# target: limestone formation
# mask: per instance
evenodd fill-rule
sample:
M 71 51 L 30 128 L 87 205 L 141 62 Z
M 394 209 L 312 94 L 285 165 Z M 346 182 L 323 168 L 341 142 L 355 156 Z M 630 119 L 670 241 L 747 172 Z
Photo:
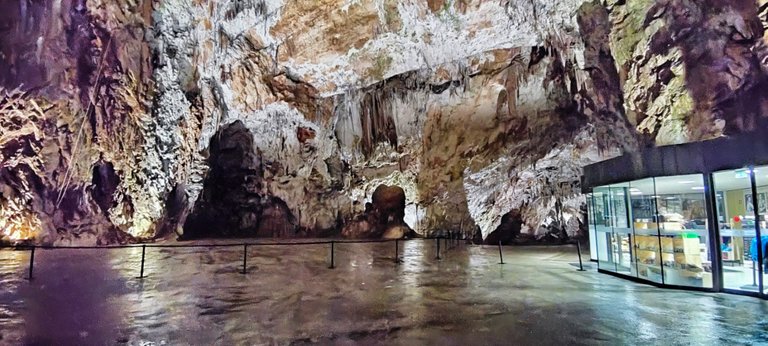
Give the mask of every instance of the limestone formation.
M 506 1 L 340 0 L 297 1 L 275 0 L 6 0 L 0 4 L 0 236 L 13 242 L 100 244 L 180 236 L 184 238 L 231 236 L 298 237 L 352 236 L 399 237 L 413 230 L 422 236 L 446 229 L 485 238 L 500 228 L 533 236 L 575 234 L 584 220 L 579 183 L 581 166 L 649 145 L 663 145 L 751 131 L 766 126 L 768 56 L 765 29 L 768 18 L 765 1 L 734 0 L 593 1 L 577 0 Z M 374 192 L 382 185 L 401 187 L 396 208 L 382 207 Z

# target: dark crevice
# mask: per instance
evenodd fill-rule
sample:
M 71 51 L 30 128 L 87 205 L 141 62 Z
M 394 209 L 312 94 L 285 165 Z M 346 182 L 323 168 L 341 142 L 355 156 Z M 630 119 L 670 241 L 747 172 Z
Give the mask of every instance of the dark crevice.
M 263 180 L 263 167 L 260 155 L 254 146 L 253 135 L 242 122 L 237 121 L 221 129 L 211 140 L 209 161 L 210 171 L 204 182 L 202 191 L 190 215 L 185 221 L 183 239 L 214 237 L 290 237 L 296 235 L 296 220 L 285 203 L 277 197 L 268 196 L 265 190 Z
M 93 168 L 92 177 L 92 196 L 101 209 L 104 214 L 107 214 L 109 210 L 116 205 L 113 196 L 117 189 L 120 183 L 120 178 L 115 171 L 112 163 L 110 162 L 99 161 Z

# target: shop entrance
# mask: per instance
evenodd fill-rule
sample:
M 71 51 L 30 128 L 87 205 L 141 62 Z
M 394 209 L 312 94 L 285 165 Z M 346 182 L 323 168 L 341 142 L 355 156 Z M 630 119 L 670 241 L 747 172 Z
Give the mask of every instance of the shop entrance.
M 722 268 L 722 285 L 724 289 L 745 292 L 752 292 L 757 293 L 762 291 L 763 283 L 762 277 L 764 272 L 763 268 L 764 246 L 768 244 L 768 240 L 765 236 L 761 236 L 761 230 L 765 229 L 765 216 L 767 212 L 766 197 L 768 193 L 768 186 L 757 187 L 758 180 L 764 185 L 768 185 L 768 167 L 754 168 L 748 167 L 740 169 L 717 172 L 713 174 L 716 204 L 717 220 L 719 236 L 717 245 L 720 249 Z M 761 246 L 763 251 L 758 251 Z
M 628 154 L 584 167 L 582 190 L 587 193 L 590 239 L 595 249 L 591 254 L 598 262 L 598 271 L 623 277 L 645 281 L 659 286 L 734 293 L 768 298 L 768 215 L 768 160 L 768 137 L 758 133 L 679 145 L 649 148 L 638 153 Z

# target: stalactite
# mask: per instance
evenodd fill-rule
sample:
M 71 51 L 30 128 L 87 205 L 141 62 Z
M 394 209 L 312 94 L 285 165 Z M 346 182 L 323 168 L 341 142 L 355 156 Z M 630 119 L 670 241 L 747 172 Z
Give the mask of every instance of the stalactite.
M 35 54 L 36 60 L 40 64 L 44 46 L 44 37 L 40 35 L 36 41 L 36 52 Z
M 20 31 L 24 33 L 26 33 L 29 29 L 29 24 L 28 26 L 29 20 L 29 0 L 19 0 L 20 12 L 20 20 L 21 18 L 20 27 Z
M 51 6 L 51 29 L 48 34 L 53 35 L 59 32 L 60 29 L 59 24 L 61 13 L 61 4 L 62 0 L 53 0 Z

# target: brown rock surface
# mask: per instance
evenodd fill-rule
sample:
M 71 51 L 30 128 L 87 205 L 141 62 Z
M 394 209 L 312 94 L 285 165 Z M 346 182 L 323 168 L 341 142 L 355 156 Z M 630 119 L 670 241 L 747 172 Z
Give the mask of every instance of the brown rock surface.
M 413 235 L 413 230 L 403 221 L 406 202 L 406 196 L 404 190 L 397 186 L 379 185 L 372 194 L 372 203 L 367 203 L 365 212 L 346 225 L 342 231 L 343 236 L 351 238 L 380 238 L 393 239 L 407 237 Z

